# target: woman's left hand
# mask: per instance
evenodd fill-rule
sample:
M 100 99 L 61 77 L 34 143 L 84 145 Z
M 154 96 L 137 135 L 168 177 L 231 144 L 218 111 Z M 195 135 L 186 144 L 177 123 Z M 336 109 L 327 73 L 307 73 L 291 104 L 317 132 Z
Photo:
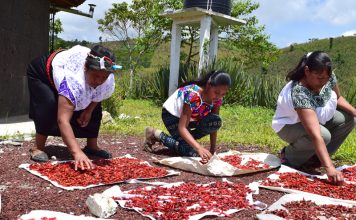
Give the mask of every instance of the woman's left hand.
M 92 112 L 87 110 L 84 110 L 80 115 L 80 116 L 77 120 L 78 124 L 82 127 L 86 127 L 88 124 L 91 118 Z

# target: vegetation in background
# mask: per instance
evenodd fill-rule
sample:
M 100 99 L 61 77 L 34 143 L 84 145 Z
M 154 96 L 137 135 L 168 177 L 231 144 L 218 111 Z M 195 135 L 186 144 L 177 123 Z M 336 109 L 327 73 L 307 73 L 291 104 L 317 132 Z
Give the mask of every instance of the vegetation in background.
M 322 50 L 330 54 L 342 93 L 352 105 L 356 106 L 356 41 L 356 37 L 343 37 L 328 39 L 313 39 L 303 44 L 294 44 L 287 48 L 277 50 L 275 46 L 269 42 L 263 26 L 257 26 L 258 20 L 254 17 L 249 17 L 252 11 L 258 8 L 258 4 L 253 3 L 249 0 L 234 1 L 232 15 L 247 20 L 247 25 L 227 28 L 219 43 L 218 60 L 208 69 L 222 69 L 230 73 L 233 80 L 232 86 L 229 92 L 225 97 L 221 114 L 224 120 L 224 124 L 219 134 L 219 142 L 224 143 L 267 146 L 275 153 L 287 144 L 275 135 L 271 127 L 271 122 L 275 107 L 278 94 L 285 83 L 284 79 L 287 72 L 294 68 L 303 54 L 311 51 Z M 151 125 L 157 127 L 164 128 L 160 115 L 161 104 L 168 98 L 169 72 L 169 41 L 164 41 L 170 37 L 170 22 L 158 16 L 159 8 L 163 9 L 171 4 L 175 8 L 183 2 L 171 0 L 157 0 L 153 6 L 151 1 L 145 0 L 134 0 L 137 5 L 126 5 L 127 11 L 137 10 L 138 21 L 147 15 L 151 21 L 143 32 L 143 38 L 134 39 L 130 37 L 124 41 L 100 42 L 114 51 L 117 57 L 118 63 L 123 65 L 125 69 L 117 73 L 115 94 L 109 99 L 103 102 L 104 109 L 110 112 L 116 119 L 116 123 L 104 126 L 107 131 L 130 135 L 142 135 L 144 127 Z M 193 55 L 197 53 L 198 44 L 196 36 L 190 39 L 186 34 L 187 39 L 194 43 L 182 44 L 181 63 L 179 78 L 179 83 L 196 78 L 197 72 L 196 68 L 197 61 Z M 349 163 L 356 163 L 356 131 L 353 131 L 333 158 Z M 91 42 L 81 41 L 64 41 L 57 37 L 56 42 L 63 48 L 68 48 L 77 44 L 91 46 Z M 152 37 L 152 34 L 161 41 L 142 53 L 145 44 L 150 42 L 145 37 Z M 129 118 L 120 120 L 117 116 L 122 113 L 132 116 L 139 116 L 141 119 Z M 133 57 L 140 56 L 140 62 L 132 61 L 129 57 L 130 52 Z M 136 14 L 126 12 L 125 16 L 133 19 Z M 137 51 L 131 53 L 127 46 L 137 47 Z M 131 65 L 135 65 L 135 74 L 130 74 Z M 157 24 L 161 31 L 152 32 Z M 112 11 L 116 6 L 124 7 L 120 4 L 114 4 Z M 109 17 L 104 17 L 110 21 Z M 207 143 L 209 139 L 204 139 Z
M 50 25 L 49 29 L 52 30 L 53 30 L 54 35 L 56 38 L 58 34 L 63 32 L 64 30 L 62 26 L 62 24 L 60 20 L 61 19 L 55 19 L 54 23 L 54 27 L 51 26 L 53 25 L 50 21 Z
M 112 4 L 112 8 L 107 11 L 104 18 L 98 20 L 100 30 L 112 37 L 112 39 L 120 42 L 117 50 L 125 54 L 128 59 L 126 63 L 130 78 L 128 91 L 133 92 L 134 82 L 136 72 L 143 70 L 143 61 L 148 62 L 143 57 L 154 52 L 160 46 L 165 42 L 170 39 L 172 20 L 159 15 L 166 9 L 181 9 L 183 6 L 183 1 L 166 0 L 151 1 L 147 0 L 135 0 L 130 4 L 125 2 Z M 243 18 L 248 22 L 244 25 L 238 26 L 230 26 L 220 30 L 221 33 L 220 38 L 229 50 L 238 51 L 234 57 L 246 65 L 252 65 L 261 62 L 267 65 L 276 58 L 278 51 L 276 47 L 268 41 L 269 36 L 264 33 L 265 26 L 258 26 L 258 19 L 250 14 L 259 7 L 259 4 L 250 2 L 252 0 L 243 0 L 241 1 L 233 1 L 231 16 Z M 199 53 L 199 29 L 195 27 L 182 27 L 182 45 L 183 49 L 181 55 L 184 71 L 189 71 L 190 66 L 196 66 L 197 62 L 197 56 Z M 167 60 L 169 56 L 165 56 L 163 60 Z M 168 54 L 169 49 L 164 54 Z
M 159 14 L 165 9 L 166 3 L 173 4 L 174 1 L 133 0 L 131 5 L 125 2 L 119 3 L 113 3 L 111 8 L 106 12 L 104 18 L 98 20 L 99 26 L 99 30 L 109 35 L 115 40 L 120 42 L 126 53 L 126 57 L 128 58 L 127 68 L 130 74 L 129 88 L 128 90 L 131 94 L 133 87 L 133 83 L 136 69 L 143 66 L 142 59 L 146 53 L 153 52 L 167 37 L 166 30 L 170 25 L 170 20 L 160 17 Z
M 261 63 L 265 69 L 269 64 L 276 60 L 278 55 L 279 51 L 275 45 L 269 41 L 269 36 L 263 32 L 265 31 L 265 25 L 258 25 L 258 20 L 256 16 L 251 16 L 252 12 L 259 8 L 259 4 L 255 3 L 250 0 L 234 0 L 232 7 L 231 16 L 239 18 L 245 20 L 247 24 L 236 26 L 231 26 L 226 29 L 222 30 L 224 38 L 226 39 L 229 50 L 238 51 L 239 55 L 237 61 L 242 62 L 246 67 L 250 67 L 260 63 Z
M 221 116 L 223 120 L 223 124 L 218 133 L 218 141 L 217 145 L 224 143 L 232 147 L 237 144 L 241 144 L 245 145 L 247 151 L 249 145 L 259 146 L 271 150 L 271 152 L 276 154 L 283 147 L 288 143 L 283 141 L 276 135 L 271 127 L 271 121 L 275 110 L 259 107 L 245 107 L 238 105 L 230 105 L 224 104 L 221 109 Z M 115 118 L 115 123 L 104 125 L 104 132 L 108 132 L 119 135 L 126 135 L 143 136 L 145 126 L 151 126 L 162 129 L 165 133 L 166 131 L 161 118 L 161 106 L 157 106 L 153 101 L 143 100 L 124 100 L 119 112 L 132 117 L 123 119 Z M 356 129 L 348 137 L 339 150 L 333 158 L 338 160 L 346 164 L 356 164 Z M 209 138 L 207 137 L 201 140 L 204 144 L 209 144 Z M 140 118 L 135 118 L 137 116 Z
M 278 77 L 281 79 L 285 78 L 286 74 L 297 65 L 300 59 L 305 53 L 318 50 L 324 51 L 330 55 L 333 63 L 333 68 L 338 80 L 342 95 L 354 106 L 356 106 L 356 36 L 352 36 L 348 37 L 343 37 L 324 39 L 313 39 L 309 42 L 301 44 L 294 44 L 289 47 L 282 49 L 279 58 L 267 68 L 267 75 L 273 75 Z M 258 67 L 249 70 L 250 75 L 259 71 Z

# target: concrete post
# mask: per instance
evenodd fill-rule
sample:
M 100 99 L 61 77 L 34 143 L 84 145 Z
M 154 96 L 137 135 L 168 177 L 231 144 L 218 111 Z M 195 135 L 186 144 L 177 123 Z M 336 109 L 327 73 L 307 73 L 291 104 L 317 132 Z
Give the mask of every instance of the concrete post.
M 203 16 L 200 23 L 200 42 L 199 59 L 198 76 L 200 76 L 204 68 L 205 69 L 206 68 L 209 62 L 209 57 L 210 37 L 210 32 L 211 28 L 212 18 L 211 16 Z
M 216 25 L 212 25 L 211 32 L 211 36 L 209 54 L 209 65 L 213 63 L 216 59 L 217 58 L 218 44 L 218 27 Z
M 181 40 L 181 27 L 178 25 L 176 21 L 173 21 L 172 28 L 171 50 L 170 57 L 170 68 L 169 89 L 169 95 L 173 94 L 175 90 L 176 90 L 178 85 L 179 69 L 180 54 Z

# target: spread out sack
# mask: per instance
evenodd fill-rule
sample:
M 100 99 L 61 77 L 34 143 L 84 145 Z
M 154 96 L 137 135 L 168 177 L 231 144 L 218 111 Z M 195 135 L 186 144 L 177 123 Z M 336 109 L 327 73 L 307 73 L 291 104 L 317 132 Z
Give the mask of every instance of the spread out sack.
M 207 164 L 201 164 L 201 157 L 173 157 L 162 159 L 155 162 L 175 168 L 200 174 L 210 176 L 233 176 L 242 174 L 259 172 L 268 170 L 273 169 L 280 166 L 280 159 L 274 155 L 270 154 L 262 153 L 241 153 L 237 151 L 229 151 L 224 153 L 214 154 Z
M 140 160 L 129 155 L 124 155 L 126 156 L 109 159 L 94 160 L 93 163 L 96 168 L 89 170 L 83 170 L 79 169 L 75 172 L 74 167 L 74 162 L 72 161 L 40 163 L 30 164 L 21 164 L 19 167 L 24 169 L 31 173 L 44 179 L 50 182 L 57 187 L 68 190 L 80 189 L 84 189 L 102 185 L 106 185 L 124 182 L 128 182 L 133 183 L 133 180 L 144 179 L 152 179 L 175 175 L 179 175 L 179 172 L 158 167 L 151 166 L 147 161 Z
M 274 173 L 270 175 L 265 179 L 259 182 L 259 187 L 288 193 L 309 194 L 319 195 L 331 200 L 336 201 L 348 203 L 356 205 L 356 184 L 353 182 L 345 182 L 341 185 L 335 185 L 331 183 L 328 179 L 326 175 L 311 175 L 291 168 L 287 166 L 282 165 L 278 172 Z
M 50 220 L 105 220 L 102 218 L 98 218 L 90 217 L 82 216 L 84 215 L 78 216 L 72 215 L 60 212 L 51 211 L 45 210 L 34 210 L 29 213 L 21 216 L 17 219 L 20 220 L 45 220 L 43 219 Z
M 356 206 L 348 203 L 334 201 L 321 196 L 314 195 L 298 194 L 287 194 L 282 197 L 261 213 L 256 215 L 257 219 L 262 220 L 268 220 L 275 219 L 273 220 L 288 219 L 302 219 L 307 217 L 310 219 L 356 219 Z
M 185 219 L 194 220 L 202 218 L 205 216 L 226 216 L 252 206 L 257 209 L 261 210 L 266 208 L 266 204 L 259 202 L 253 202 L 252 194 L 258 193 L 258 188 L 256 184 L 251 184 L 248 186 L 239 182 L 229 182 L 224 180 L 205 184 L 198 184 L 191 182 L 186 183 L 182 182 L 172 183 L 168 183 L 156 186 L 152 186 L 142 187 L 126 191 L 121 191 L 119 186 L 114 186 L 103 192 L 104 195 L 112 197 L 123 208 L 134 210 L 142 215 L 151 219 Z

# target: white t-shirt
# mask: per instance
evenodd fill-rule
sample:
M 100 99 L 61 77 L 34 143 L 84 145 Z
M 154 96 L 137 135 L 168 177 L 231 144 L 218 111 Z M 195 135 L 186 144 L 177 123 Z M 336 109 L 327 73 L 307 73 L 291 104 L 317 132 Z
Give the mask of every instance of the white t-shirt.
M 83 110 L 92 102 L 99 102 L 110 97 L 114 91 L 115 85 L 114 74 L 110 74 L 106 81 L 102 84 L 94 88 L 89 85 L 85 79 L 84 67 L 87 55 L 90 51 L 90 49 L 79 45 L 77 45 L 68 50 L 58 53 L 54 58 L 52 62 L 53 74 L 53 79 L 54 83 L 59 95 L 63 96 L 70 100 L 75 107 L 75 111 Z
M 184 101 L 184 96 L 178 96 L 179 89 L 178 89 L 164 102 L 163 106 L 169 113 L 179 118 L 180 118 L 183 109 Z
M 274 116 L 272 122 L 272 127 L 277 134 L 286 124 L 295 124 L 301 121 L 300 120 L 295 108 L 306 108 L 313 109 L 316 113 L 318 120 L 320 124 L 324 124 L 332 118 L 336 111 L 337 103 L 337 97 L 336 93 L 332 89 L 336 83 L 336 78 L 333 73 L 329 81 L 322 89 L 320 93 L 323 94 L 322 97 L 317 96 L 311 96 L 307 89 L 293 81 L 288 82 L 279 94 L 277 102 L 277 108 Z M 292 97 L 292 93 L 299 93 L 299 94 Z M 314 101 L 315 97 L 317 101 Z

